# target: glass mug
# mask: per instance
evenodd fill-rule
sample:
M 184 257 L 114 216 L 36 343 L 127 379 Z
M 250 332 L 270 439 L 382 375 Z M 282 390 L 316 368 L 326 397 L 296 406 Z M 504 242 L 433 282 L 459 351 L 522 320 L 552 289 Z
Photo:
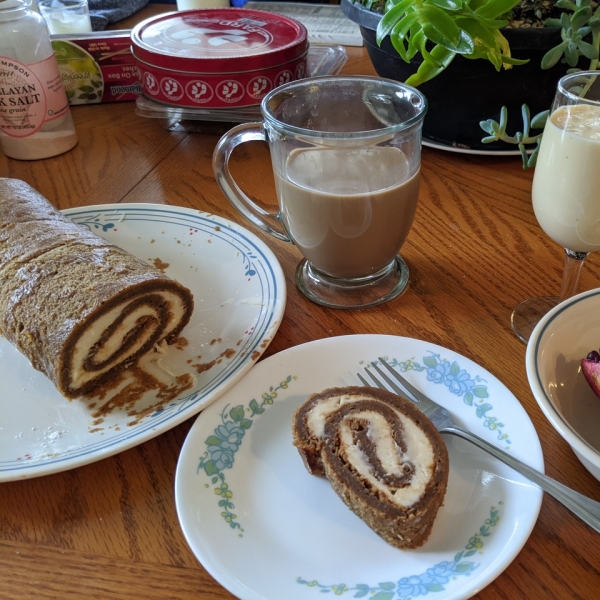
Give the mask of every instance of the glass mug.
M 325 76 L 305 79 L 284 84 L 267 94 L 261 104 L 262 122 L 237 125 L 223 136 L 214 150 L 213 167 L 216 179 L 223 192 L 236 209 L 256 226 L 278 239 L 295 244 L 304 257 L 296 271 L 296 284 L 303 294 L 318 304 L 335 308 L 359 308 L 381 304 L 401 294 L 409 280 L 408 267 L 398 253 L 411 228 L 417 206 L 421 157 L 421 132 L 428 101 L 419 91 L 396 81 L 364 76 Z M 234 180 L 227 165 L 234 148 L 242 143 L 257 140 L 268 141 L 279 206 L 278 214 L 269 213 L 250 199 Z

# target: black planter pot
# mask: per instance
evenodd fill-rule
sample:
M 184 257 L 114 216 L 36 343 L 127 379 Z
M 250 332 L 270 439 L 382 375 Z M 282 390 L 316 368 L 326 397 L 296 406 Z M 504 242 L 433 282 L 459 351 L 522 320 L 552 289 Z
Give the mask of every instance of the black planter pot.
M 481 150 L 494 150 L 517 149 L 506 143 L 481 144 L 481 139 L 487 135 L 479 126 L 479 122 L 489 119 L 499 120 L 501 108 L 506 105 L 508 112 L 508 122 L 507 133 L 512 134 L 522 130 L 521 105 L 528 104 L 532 116 L 550 108 L 558 79 L 567 72 L 567 66 L 561 63 L 549 70 L 542 70 L 540 64 L 547 50 L 561 43 L 560 30 L 545 28 L 523 29 L 506 28 L 501 31 L 510 44 L 512 57 L 530 60 L 527 64 L 498 72 L 487 60 L 474 60 L 456 56 L 449 67 L 437 77 L 419 86 L 420 91 L 428 98 L 429 106 L 423 129 L 424 136 L 431 140 L 460 147 Z M 404 81 L 419 68 L 421 60 L 416 57 L 409 65 L 399 56 L 387 37 L 379 47 L 376 41 L 376 28 L 382 16 L 348 0 L 341 0 L 341 6 L 345 15 L 360 26 L 366 48 L 375 69 L 379 76 L 400 81 Z

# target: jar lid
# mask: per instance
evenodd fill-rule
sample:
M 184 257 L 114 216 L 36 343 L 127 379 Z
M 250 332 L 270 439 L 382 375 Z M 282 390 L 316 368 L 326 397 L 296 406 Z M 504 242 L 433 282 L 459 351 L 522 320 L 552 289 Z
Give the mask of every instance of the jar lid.
M 0 0 L 0 9 L 23 9 L 30 8 L 31 4 L 32 4 L 32 0 Z
M 201 70 L 206 73 L 224 73 L 239 70 L 242 64 L 244 70 L 253 70 L 288 62 L 300 57 L 308 48 L 307 29 L 296 20 L 276 14 L 252 9 L 214 8 L 170 13 L 149 19 L 137 25 L 132 31 L 132 51 L 135 56 L 151 65 L 176 71 L 194 71 Z

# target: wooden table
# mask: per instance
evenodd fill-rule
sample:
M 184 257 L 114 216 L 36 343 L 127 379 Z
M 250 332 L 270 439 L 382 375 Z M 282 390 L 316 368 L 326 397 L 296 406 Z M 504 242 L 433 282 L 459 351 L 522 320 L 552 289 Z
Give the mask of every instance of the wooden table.
M 503 381 L 521 402 L 534 423 L 542 444 L 548 475 L 599 501 L 600 484 L 586 471 L 540 411 L 527 383 L 524 360 L 525 347 L 510 330 L 512 307 L 525 298 L 557 292 L 563 263 L 562 251 L 542 233 L 533 214 L 530 199 L 532 172 L 523 171 L 519 157 L 470 156 L 423 148 L 421 199 L 414 226 L 402 252 L 412 275 L 407 293 L 384 306 L 365 310 L 343 311 L 326 309 L 309 302 L 294 288 L 293 275 L 300 256 L 294 247 L 257 233 L 274 251 L 285 272 L 288 288 L 286 316 L 264 357 L 312 340 L 355 333 L 382 333 L 423 339 L 453 350 L 473 360 Z M 0 598 L 232 598 L 200 565 L 185 542 L 176 515 L 173 490 L 175 467 L 194 417 L 156 438 L 111 458 L 59 474 L 0 484 Z M 60 208 L 120 202 L 149 202 L 191 207 L 216 214 L 251 228 L 226 200 L 213 178 L 211 158 L 218 136 L 167 131 L 158 121 L 136 116 L 133 102 L 73 108 L 80 144 L 64 156 L 35 162 L 18 162 L 0 157 L 0 175 L 26 180 Z M 549 496 L 544 497 L 540 517 L 525 547 L 505 571 L 478 595 L 482 598 L 596 598 L 600 581 L 600 537 Z M 238 179 L 253 196 L 275 205 L 267 150 L 259 143 L 253 150 L 237 153 L 234 165 Z M 350 47 L 345 73 L 368 74 L 374 73 L 363 49 Z M 592 254 L 582 272 L 581 290 L 598 286 L 600 258 Z M 0 390 L 0 401 L 19 407 L 18 398 L 4 398 Z

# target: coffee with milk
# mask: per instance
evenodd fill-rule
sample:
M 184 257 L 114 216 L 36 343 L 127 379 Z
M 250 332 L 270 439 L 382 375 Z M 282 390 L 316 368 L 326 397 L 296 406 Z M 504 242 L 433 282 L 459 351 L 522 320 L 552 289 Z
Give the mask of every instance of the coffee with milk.
M 291 238 L 312 266 L 330 276 L 345 278 L 365 277 L 376 273 L 391 263 L 403 244 L 410 230 L 416 211 L 419 187 L 419 170 L 411 176 L 407 157 L 399 148 L 374 146 L 357 148 L 322 148 L 296 149 L 288 155 L 285 174 L 274 172 L 282 219 Z

